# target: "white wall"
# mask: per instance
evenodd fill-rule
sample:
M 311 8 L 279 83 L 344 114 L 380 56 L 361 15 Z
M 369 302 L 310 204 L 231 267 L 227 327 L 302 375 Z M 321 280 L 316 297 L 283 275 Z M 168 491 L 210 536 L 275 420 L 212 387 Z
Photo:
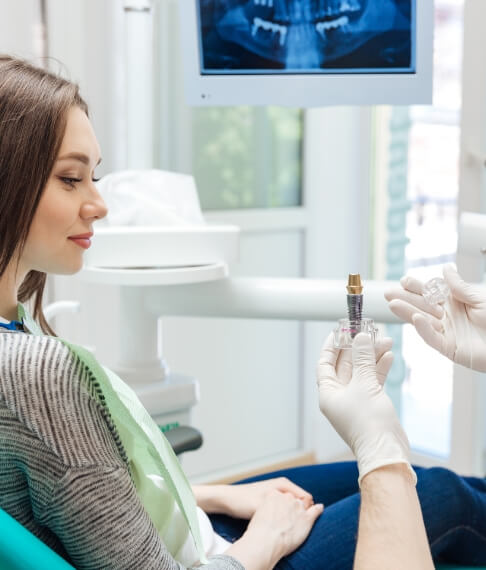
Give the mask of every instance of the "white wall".
M 10 0 L 0 0 L 0 53 L 8 54 L 20 57 L 31 57 L 34 49 L 33 27 L 39 17 L 36 0 L 18 0 L 13 2 Z
M 120 0 L 48 0 L 49 42 L 49 52 L 52 57 L 59 60 L 65 66 L 69 79 L 79 83 L 81 87 L 81 92 L 90 107 L 90 115 L 101 146 L 103 161 L 99 169 L 100 176 L 120 167 L 120 158 L 123 158 L 123 146 L 119 147 L 123 138 L 123 123 L 117 118 L 117 114 L 122 105 L 120 100 L 121 84 L 121 72 L 118 54 L 123 48 L 123 14 Z
M 49 67 L 81 85 L 82 94 L 90 106 L 91 117 L 103 151 L 103 163 L 100 169 L 101 174 L 111 171 L 117 166 L 119 127 L 114 120 L 116 109 L 112 103 L 117 100 L 120 73 L 113 48 L 120 50 L 123 32 L 122 20 L 123 14 L 119 0 L 48 0 L 49 46 Z M 40 19 L 39 4 L 38 0 L 0 0 L 0 52 L 26 58 L 40 63 L 34 52 L 34 26 Z

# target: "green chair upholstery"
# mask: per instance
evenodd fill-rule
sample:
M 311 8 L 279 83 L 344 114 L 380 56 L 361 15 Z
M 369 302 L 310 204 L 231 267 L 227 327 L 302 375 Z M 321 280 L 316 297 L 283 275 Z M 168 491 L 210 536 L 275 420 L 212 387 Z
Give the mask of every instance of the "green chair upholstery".
M 74 570 L 72 566 L 35 536 L 4 511 L 0 508 L 0 568 L 3 570 L 39 570 L 39 568 L 53 570 Z

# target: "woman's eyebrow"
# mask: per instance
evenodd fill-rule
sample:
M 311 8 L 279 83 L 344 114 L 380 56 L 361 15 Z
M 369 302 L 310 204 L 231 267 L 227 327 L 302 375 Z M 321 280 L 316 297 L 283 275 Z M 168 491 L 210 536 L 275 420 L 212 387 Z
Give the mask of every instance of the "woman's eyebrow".
M 58 161 L 70 159 L 74 159 L 79 161 L 86 165 L 90 165 L 90 158 L 86 155 L 84 153 L 76 152 L 72 152 L 58 158 Z M 102 159 L 100 158 L 97 163 L 98 166 L 101 163 Z

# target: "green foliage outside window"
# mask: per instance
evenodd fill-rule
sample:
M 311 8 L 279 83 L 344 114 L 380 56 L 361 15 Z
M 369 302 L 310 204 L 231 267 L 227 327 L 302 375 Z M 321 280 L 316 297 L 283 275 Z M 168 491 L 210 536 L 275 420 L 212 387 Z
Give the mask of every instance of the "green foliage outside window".
M 273 107 L 258 108 L 250 107 L 201 108 L 193 111 L 193 171 L 196 181 L 202 206 L 206 210 L 289 207 L 301 205 L 303 114 L 301 110 Z

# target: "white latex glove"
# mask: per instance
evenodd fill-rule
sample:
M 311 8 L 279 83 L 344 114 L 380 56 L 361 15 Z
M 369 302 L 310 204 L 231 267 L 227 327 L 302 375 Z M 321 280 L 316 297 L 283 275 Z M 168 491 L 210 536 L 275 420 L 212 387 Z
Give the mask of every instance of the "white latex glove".
M 410 448 L 407 437 L 401 426 L 390 398 L 382 388 L 394 357 L 390 351 L 392 339 L 383 339 L 374 350 L 370 337 L 360 332 L 355 338 L 351 350 L 341 350 L 334 347 L 332 333 L 327 339 L 321 351 L 317 372 L 320 409 L 353 452 L 357 460 L 359 471 L 359 484 L 365 475 L 371 471 L 383 466 L 400 463 L 407 464 L 415 483 L 417 478 L 409 463 Z
M 414 325 L 418 333 L 429 345 L 454 362 L 481 372 L 486 372 L 486 288 L 465 282 L 451 263 L 443 267 L 444 278 L 450 289 L 450 293 L 444 305 L 430 305 L 422 298 L 423 282 L 407 275 L 400 280 L 403 289 L 398 288 L 387 291 L 384 296 L 389 302 L 389 307 L 399 318 Z

